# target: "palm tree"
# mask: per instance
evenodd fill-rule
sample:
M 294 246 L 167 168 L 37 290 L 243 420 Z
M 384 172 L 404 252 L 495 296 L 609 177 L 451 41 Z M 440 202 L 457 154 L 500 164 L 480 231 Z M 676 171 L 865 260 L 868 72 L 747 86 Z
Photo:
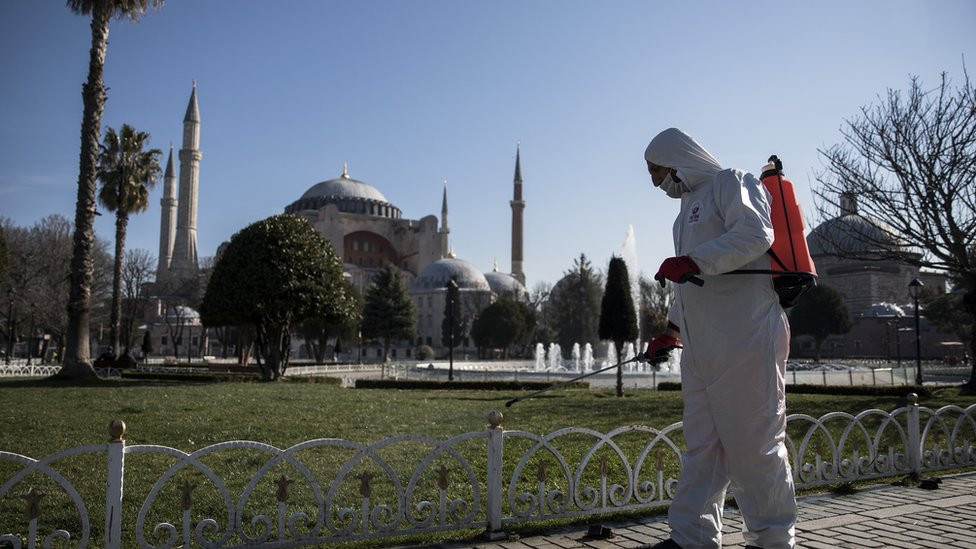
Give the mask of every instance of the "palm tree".
M 91 290 L 93 275 L 94 225 L 98 151 L 101 119 L 106 99 L 103 75 L 110 21 L 111 17 L 128 17 L 135 21 L 147 11 L 148 6 L 161 7 L 164 0 L 67 0 L 67 7 L 77 14 L 90 16 L 92 34 L 88 76 L 83 88 L 83 112 L 77 200 L 70 277 L 70 290 L 68 308 L 69 319 L 63 365 L 60 375 L 66 377 L 89 377 L 95 375 L 90 361 L 89 329 Z
M 146 132 L 137 131 L 127 124 L 123 124 L 118 134 L 112 127 L 107 129 L 99 157 L 98 178 L 102 183 L 98 201 L 109 210 L 116 213 L 115 261 L 114 266 L 110 335 L 114 355 L 118 357 L 121 319 L 121 285 L 124 256 L 124 248 L 129 214 L 147 210 L 149 191 L 160 174 L 159 157 L 162 152 L 158 149 L 143 150 L 151 136 Z

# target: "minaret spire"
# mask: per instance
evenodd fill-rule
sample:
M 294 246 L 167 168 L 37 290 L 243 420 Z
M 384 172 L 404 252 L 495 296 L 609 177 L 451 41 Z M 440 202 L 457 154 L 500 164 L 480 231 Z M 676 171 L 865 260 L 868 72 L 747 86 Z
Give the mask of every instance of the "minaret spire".
M 444 183 L 442 200 L 441 219 L 441 231 L 446 233 L 450 232 L 448 224 L 448 214 L 447 191 L 447 180 L 445 180 Z
M 195 80 L 184 120 L 183 141 L 179 154 L 180 167 L 179 174 L 179 191 L 177 223 L 170 270 L 175 280 L 180 281 L 189 279 L 196 275 L 198 268 L 197 243 L 197 205 L 199 181 L 199 168 L 202 154 L 199 148 L 200 119 L 197 101 L 196 85 Z
M 444 184 L 442 198 L 441 221 L 441 228 L 439 229 L 441 249 L 441 257 L 448 257 L 449 237 L 450 230 L 448 223 L 448 213 L 447 190 L 447 180 L 444 180 Z
M 525 204 L 522 195 L 522 179 L 520 163 L 520 140 L 517 144 L 517 149 L 513 187 L 513 199 L 510 203 L 512 210 L 512 229 L 511 274 L 524 285 L 525 281 L 523 266 L 524 212 Z
M 161 216 L 158 264 L 156 278 L 157 282 L 163 282 L 168 275 L 172 258 L 176 227 L 177 199 L 176 189 L 177 183 L 173 167 L 173 146 L 171 142 L 163 180 L 163 195 L 161 199 Z

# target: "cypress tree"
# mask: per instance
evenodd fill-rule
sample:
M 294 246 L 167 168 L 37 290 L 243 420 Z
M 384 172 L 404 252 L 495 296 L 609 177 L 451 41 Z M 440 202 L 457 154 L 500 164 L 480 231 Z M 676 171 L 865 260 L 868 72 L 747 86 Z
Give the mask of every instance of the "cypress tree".
M 603 340 L 611 340 L 615 346 L 618 358 L 622 358 L 622 348 L 625 342 L 635 340 L 638 335 L 637 318 L 630 286 L 630 282 L 626 264 L 622 258 L 614 256 L 610 261 L 608 269 L 606 285 L 602 300 L 599 324 L 599 337 Z M 622 368 L 617 368 L 617 396 L 623 396 Z

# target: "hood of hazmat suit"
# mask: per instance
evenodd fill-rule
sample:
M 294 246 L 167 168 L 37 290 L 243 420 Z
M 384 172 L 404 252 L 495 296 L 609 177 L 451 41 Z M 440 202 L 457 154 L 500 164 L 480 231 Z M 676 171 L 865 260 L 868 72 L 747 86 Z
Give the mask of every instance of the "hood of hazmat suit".
M 695 140 L 679 129 L 671 128 L 654 137 L 644 153 L 647 162 L 675 169 L 685 188 L 680 196 L 681 208 L 673 226 L 675 256 L 689 256 L 699 266 L 704 285 L 677 284 L 669 317 L 680 329 L 683 346 L 681 365 L 685 437 L 688 445 L 679 490 L 672 508 L 672 539 L 686 547 L 711 547 L 721 540 L 721 499 L 715 499 L 731 478 L 739 487 L 735 494 L 747 523 L 746 544 L 768 547 L 792 546 L 792 533 L 776 526 L 790 523 L 789 512 L 796 510 L 785 445 L 785 368 L 789 347 L 789 323 L 768 275 L 721 275 L 737 269 L 769 269 L 768 250 L 774 239 L 768 191 L 754 175 L 723 166 Z M 702 528 L 699 517 L 712 517 L 712 528 Z M 713 502 L 706 510 L 703 501 Z

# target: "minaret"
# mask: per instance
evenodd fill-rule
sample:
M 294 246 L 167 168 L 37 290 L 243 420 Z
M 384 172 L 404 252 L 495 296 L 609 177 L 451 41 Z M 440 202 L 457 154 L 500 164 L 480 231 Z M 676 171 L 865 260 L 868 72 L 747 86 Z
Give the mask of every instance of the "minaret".
M 164 181 L 163 196 L 161 200 L 161 218 L 158 263 L 156 278 L 157 282 L 163 282 L 168 275 L 172 257 L 176 226 L 177 195 L 176 194 L 176 179 L 173 168 L 173 148 L 171 144 L 164 175 Z
M 199 149 L 199 138 L 200 120 L 197 101 L 195 80 L 184 120 L 183 141 L 179 154 L 180 167 L 179 182 L 178 213 L 175 239 L 170 267 L 171 274 L 178 280 L 186 280 L 194 276 L 198 270 L 197 243 L 197 207 L 199 176 L 199 166 L 202 155 Z
M 524 285 L 525 283 L 525 277 L 523 269 L 523 241 L 524 237 L 523 228 L 523 216 L 525 204 L 522 198 L 522 179 L 520 165 L 520 142 L 517 146 L 517 151 L 514 180 L 514 190 L 513 199 L 510 203 L 512 210 L 512 231 L 511 274 Z
M 445 179 L 443 191 L 441 217 L 441 227 L 438 232 L 441 234 L 441 257 L 448 257 L 448 246 L 450 230 L 448 224 L 447 186 L 447 182 Z

